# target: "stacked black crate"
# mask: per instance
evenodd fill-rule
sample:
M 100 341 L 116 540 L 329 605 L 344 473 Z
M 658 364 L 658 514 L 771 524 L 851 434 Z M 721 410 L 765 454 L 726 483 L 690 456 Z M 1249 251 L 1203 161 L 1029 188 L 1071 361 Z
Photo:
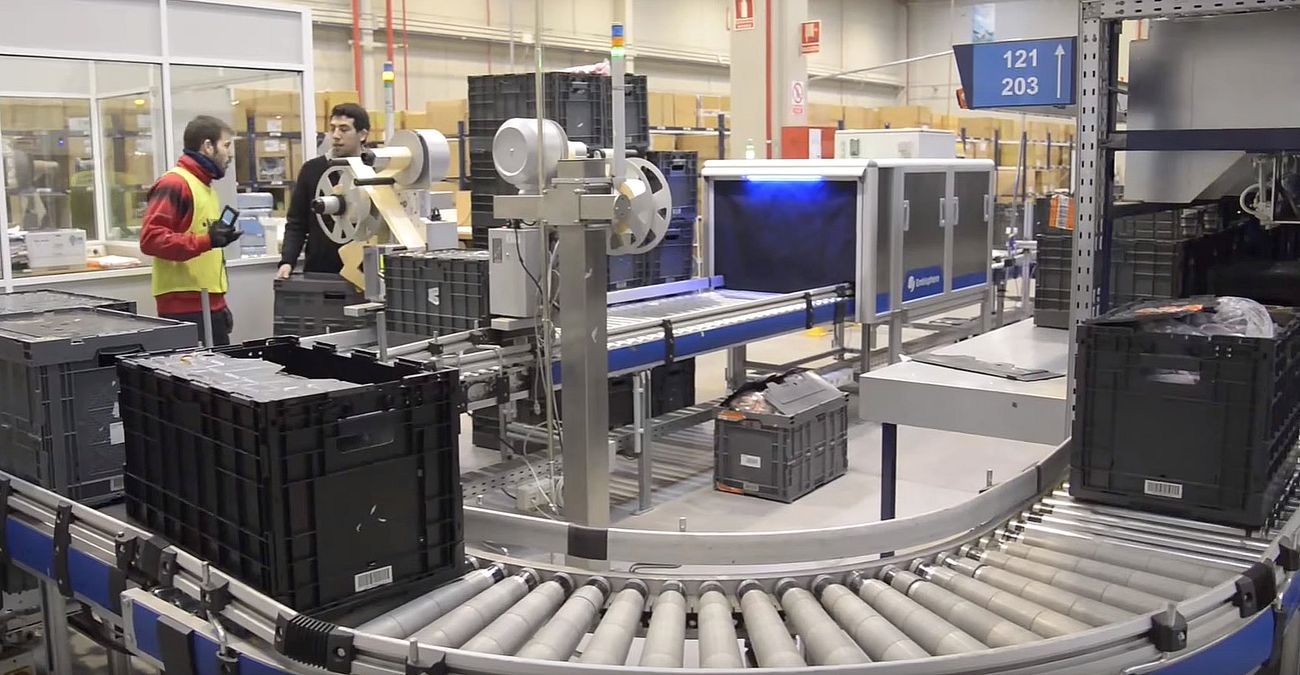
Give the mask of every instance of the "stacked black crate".
M 302 612 L 341 611 L 381 596 L 416 593 L 460 575 L 465 564 L 458 451 L 458 373 L 454 370 L 431 372 L 407 363 L 387 363 L 301 346 L 295 338 L 276 338 L 213 350 L 157 353 L 119 361 L 120 402 L 126 437 L 125 492 L 128 517 L 276 600 Z
M 487 326 L 491 318 L 487 292 L 489 255 L 486 250 L 405 251 L 384 255 L 387 325 L 391 331 L 415 336 L 432 337 Z
M 691 151 L 657 151 L 647 153 L 647 160 L 656 165 L 665 176 L 672 198 L 672 208 L 670 225 L 663 241 L 651 251 L 640 256 L 638 262 L 638 278 L 641 285 L 649 285 L 689 279 L 694 275 L 694 227 L 696 222 L 699 172 L 698 167 L 698 153 Z
M 499 127 L 511 118 L 534 118 L 537 114 L 534 74 L 505 74 L 468 77 L 469 124 L 471 169 L 471 220 L 475 246 L 486 248 L 487 230 L 505 224 L 492 216 L 492 198 L 499 194 L 514 194 L 518 191 L 496 173 L 491 156 L 492 140 Z M 593 149 L 612 147 L 613 143 L 612 89 L 609 76 L 557 72 L 545 73 L 544 115 L 564 128 L 570 141 L 581 142 Z M 625 94 L 626 145 L 642 155 L 649 147 L 648 94 L 645 76 L 627 75 Z

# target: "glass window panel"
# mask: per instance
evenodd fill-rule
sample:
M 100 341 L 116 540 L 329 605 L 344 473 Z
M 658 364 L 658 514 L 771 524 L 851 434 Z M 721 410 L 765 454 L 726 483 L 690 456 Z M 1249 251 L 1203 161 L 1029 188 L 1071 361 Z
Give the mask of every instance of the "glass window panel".
M 313 139 L 305 153 L 302 135 L 302 94 L 301 75 L 297 73 L 218 67 L 173 66 L 171 79 L 174 140 L 178 149 L 183 147 L 183 131 L 189 121 L 201 114 L 211 115 L 230 123 L 236 134 L 235 151 L 226 178 L 218 182 L 218 191 L 224 200 L 240 208 L 237 193 L 271 193 L 275 203 L 274 216 L 283 216 L 298 172 L 305 159 L 315 155 L 316 144 Z
M 163 169 L 164 141 L 162 131 L 162 102 L 160 94 L 160 71 L 159 67 L 140 64 L 97 63 L 95 72 L 101 149 L 107 198 L 105 220 L 109 254 L 136 255 L 131 248 L 137 243 L 149 189 Z

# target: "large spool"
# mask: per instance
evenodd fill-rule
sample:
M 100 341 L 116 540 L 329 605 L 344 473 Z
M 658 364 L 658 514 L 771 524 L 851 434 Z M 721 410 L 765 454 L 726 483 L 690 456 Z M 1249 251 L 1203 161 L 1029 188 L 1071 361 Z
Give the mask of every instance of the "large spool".
M 662 241 L 669 227 L 672 205 L 671 196 L 666 179 L 658 167 L 644 159 L 633 157 L 626 159 L 624 179 L 617 189 L 629 199 L 630 207 L 622 218 L 616 216 L 611 228 L 606 252 L 610 255 L 640 254 L 650 251 Z

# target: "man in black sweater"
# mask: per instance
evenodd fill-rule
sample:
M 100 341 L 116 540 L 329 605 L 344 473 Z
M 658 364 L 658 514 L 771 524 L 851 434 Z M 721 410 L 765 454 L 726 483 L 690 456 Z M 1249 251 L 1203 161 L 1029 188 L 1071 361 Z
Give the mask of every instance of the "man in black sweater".
M 332 158 L 361 156 L 371 127 L 367 110 L 354 103 L 343 103 L 331 109 L 328 135 L 332 146 L 328 154 L 310 159 L 301 167 L 287 214 L 280 265 L 277 272 L 277 279 L 288 279 L 305 245 L 306 249 L 304 272 L 338 274 L 343 267 L 338 250 L 345 242 L 335 242 L 325 231 L 334 224 L 330 216 L 316 214 L 311 208 L 318 184 Z M 318 217 L 325 222 L 323 227 Z

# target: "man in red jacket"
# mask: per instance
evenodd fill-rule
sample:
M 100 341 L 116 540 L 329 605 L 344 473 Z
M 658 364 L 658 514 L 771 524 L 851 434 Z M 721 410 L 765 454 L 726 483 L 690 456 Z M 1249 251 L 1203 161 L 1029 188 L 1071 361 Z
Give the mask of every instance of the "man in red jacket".
M 198 116 L 187 125 L 183 135 L 184 153 L 174 168 L 159 178 L 150 191 L 140 236 L 141 253 L 153 257 L 153 290 L 159 316 L 203 325 L 201 291 L 207 290 L 210 297 L 210 316 L 214 345 L 227 345 L 233 326 L 233 317 L 225 301 L 228 283 L 222 248 L 238 239 L 242 231 L 220 222 L 222 204 L 211 182 L 222 179 L 231 160 L 233 132 L 227 123 L 209 116 Z

